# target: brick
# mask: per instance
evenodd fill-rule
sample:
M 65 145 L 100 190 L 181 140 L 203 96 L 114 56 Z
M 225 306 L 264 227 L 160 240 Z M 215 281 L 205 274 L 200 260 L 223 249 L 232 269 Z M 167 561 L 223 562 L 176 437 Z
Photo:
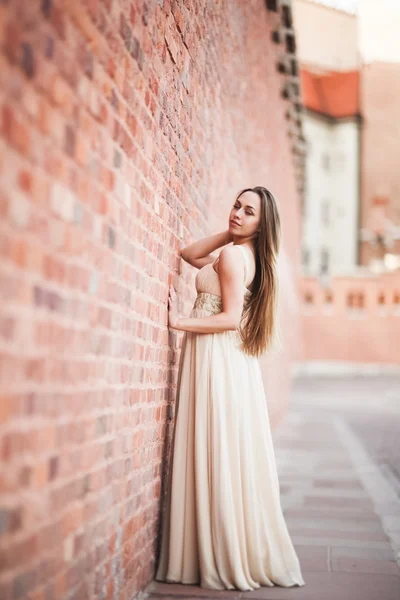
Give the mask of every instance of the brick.
M 32 476 L 32 483 L 35 488 L 44 488 L 48 481 L 48 470 L 47 463 L 39 463 L 34 466 Z
M 89 143 L 82 135 L 78 135 L 76 143 L 76 148 L 75 153 L 77 161 L 83 167 L 87 166 L 89 159 Z
M 22 519 L 21 510 L 18 506 L 13 508 L 0 508 L 0 533 L 3 534 L 10 532 L 14 532 L 20 529 L 22 524 Z
M 59 457 L 52 457 L 49 462 L 49 467 L 48 465 L 49 470 L 48 477 L 49 481 L 53 480 L 57 476 L 59 468 Z
M 77 55 L 78 62 L 82 68 L 83 72 L 89 79 L 93 79 L 94 65 L 94 61 L 93 54 L 90 49 L 85 43 L 81 43 L 78 50 L 78 57 Z
M 33 49 L 31 45 L 27 43 L 23 43 L 21 50 L 22 50 L 21 55 L 21 67 L 25 74 L 30 78 L 34 77 L 35 69 L 35 65 Z
M 68 222 L 72 222 L 74 218 L 74 211 L 75 199 L 73 195 L 68 188 L 64 186 L 57 182 L 55 182 L 52 187 L 50 199 L 51 207 L 55 215 Z
M 52 8 L 53 0 L 41 0 L 41 9 L 43 13 L 46 18 L 50 17 Z
M 21 598 L 25 598 L 28 592 L 29 588 L 33 586 L 35 582 L 33 572 L 25 572 L 17 575 L 13 581 L 13 599 Z
M 120 167 L 122 162 L 121 153 L 120 151 L 116 149 L 114 152 L 114 167 L 118 168 Z
M 51 84 L 50 92 L 53 100 L 55 104 L 65 109 L 69 109 L 73 102 L 73 92 L 69 86 L 62 77 L 56 74 L 53 78 Z
M 25 169 L 21 169 L 18 174 L 18 184 L 21 190 L 29 195 L 32 191 L 32 177 L 31 172 Z
M 29 152 L 31 148 L 30 141 L 31 143 L 31 134 L 25 123 L 23 123 L 21 119 L 17 117 L 15 113 L 10 106 L 4 105 L 2 112 L 2 133 L 12 146 L 26 156 Z
M 8 396 L 4 394 L 4 395 L 0 396 L 0 424 L 3 423 L 7 422 L 7 421 L 13 413 L 12 407 L 13 405 L 13 401 L 11 396 Z
M 65 141 L 64 146 L 65 152 L 69 155 L 73 157 L 75 153 L 76 137 L 74 129 L 71 126 L 67 125 L 65 129 Z
M 45 37 L 44 42 L 44 54 L 46 58 L 50 60 L 53 58 L 54 54 L 54 49 L 55 45 L 54 43 L 54 39 L 55 38 L 50 35 L 49 35 Z
M 8 215 L 10 223 L 15 226 L 19 228 L 24 228 L 28 225 L 30 216 L 31 208 L 30 204 L 27 199 L 20 194 L 14 193 L 12 201 L 9 205 Z
M 26 112 L 32 119 L 36 120 L 39 114 L 40 100 L 40 95 L 31 87 L 29 87 L 24 90 L 24 93 L 22 99 L 22 103 L 23 107 Z
M 9 20 L 4 28 L 4 36 L 5 42 L 4 46 L 6 55 L 10 62 L 15 63 L 17 62 L 19 51 L 20 50 L 19 46 L 22 33 L 21 32 L 17 24 L 11 20 Z

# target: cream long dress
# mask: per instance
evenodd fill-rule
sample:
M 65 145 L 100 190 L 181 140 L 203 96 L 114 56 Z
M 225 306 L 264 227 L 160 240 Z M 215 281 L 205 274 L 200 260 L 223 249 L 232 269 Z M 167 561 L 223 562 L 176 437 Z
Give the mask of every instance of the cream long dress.
M 161 551 L 155 579 L 159 581 L 199 585 L 204 588 L 220 590 L 226 589 L 253 590 L 263 586 L 305 586 L 299 562 L 284 519 L 280 501 L 280 491 L 266 399 L 258 358 L 247 355 L 238 348 L 239 336 L 237 330 L 215 333 L 184 332 L 178 374 L 172 449 L 165 510 L 161 534 Z M 210 262 L 196 274 L 197 295 L 190 316 L 200 317 L 218 313 L 222 310 L 222 303 L 219 276 Z M 244 285 L 247 280 L 250 249 L 235 245 L 238 249 L 238 261 L 244 259 Z M 245 286 L 245 294 L 251 293 Z

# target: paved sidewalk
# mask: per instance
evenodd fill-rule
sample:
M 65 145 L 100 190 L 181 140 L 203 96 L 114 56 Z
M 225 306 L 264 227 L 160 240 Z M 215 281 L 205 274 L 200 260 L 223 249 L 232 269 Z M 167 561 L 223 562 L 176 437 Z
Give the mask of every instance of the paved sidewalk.
M 262 587 L 252 592 L 230 591 L 212 591 L 198 587 L 152 581 L 141 596 L 150 600 L 167 600 L 197 597 L 210 598 L 300 600 L 400 600 L 400 477 L 396 470 L 400 453 L 399 436 L 387 436 L 388 431 L 400 431 L 400 379 L 392 376 L 362 376 L 364 377 L 302 378 L 295 382 L 291 411 L 279 429 L 274 433 L 275 449 L 284 515 L 300 561 L 306 585 L 300 588 Z M 390 464 L 390 477 L 382 466 Z

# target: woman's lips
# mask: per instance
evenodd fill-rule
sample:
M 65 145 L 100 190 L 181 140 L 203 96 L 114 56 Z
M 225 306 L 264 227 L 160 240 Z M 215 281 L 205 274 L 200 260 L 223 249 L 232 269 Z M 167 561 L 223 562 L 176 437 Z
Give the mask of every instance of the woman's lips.
M 237 222 L 233 221 L 230 221 L 231 224 L 236 226 L 240 226 Z

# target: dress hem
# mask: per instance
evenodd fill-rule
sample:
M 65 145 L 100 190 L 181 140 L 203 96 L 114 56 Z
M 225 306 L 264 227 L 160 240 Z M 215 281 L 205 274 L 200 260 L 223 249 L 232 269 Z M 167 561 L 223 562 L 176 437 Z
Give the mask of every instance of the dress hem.
M 302 579 L 293 583 L 289 585 L 283 585 L 273 582 L 272 585 L 265 584 L 261 584 L 256 587 L 251 587 L 243 589 L 235 586 L 231 587 L 212 587 L 201 585 L 201 581 L 192 581 L 178 580 L 167 578 L 161 578 L 154 577 L 154 580 L 160 582 L 164 583 L 199 586 L 203 589 L 207 589 L 219 591 L 229 591 L 233 590 L 242 591 L 254 591 L 264 587 L 272 588 L 273 587 L 283 588 L 302 587 L 306 585 L 306 582 Z

